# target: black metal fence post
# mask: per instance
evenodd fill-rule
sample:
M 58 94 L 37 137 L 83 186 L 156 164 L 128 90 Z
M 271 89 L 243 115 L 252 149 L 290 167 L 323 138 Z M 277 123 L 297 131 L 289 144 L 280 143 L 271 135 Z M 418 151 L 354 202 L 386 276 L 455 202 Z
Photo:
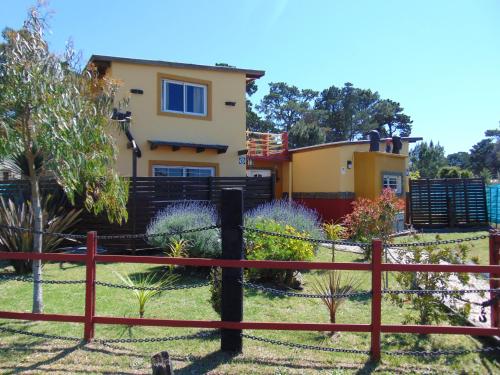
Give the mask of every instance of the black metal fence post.
M 240 189 L 222 189 L 221 212 L 221 228 L 222 250 L 222 259 L 228 259 L 239 260 L 244 258 L 243 237 L 243 233 L 241 227 L 243 224 L 243 191 Z M 221 321 L 241 322 L 243 318 L 243 268 L 223 268 L 222 272 L 221 317 Z M 242 352 L 242 330 L 228 329 L 221 329 L 221 351 Z

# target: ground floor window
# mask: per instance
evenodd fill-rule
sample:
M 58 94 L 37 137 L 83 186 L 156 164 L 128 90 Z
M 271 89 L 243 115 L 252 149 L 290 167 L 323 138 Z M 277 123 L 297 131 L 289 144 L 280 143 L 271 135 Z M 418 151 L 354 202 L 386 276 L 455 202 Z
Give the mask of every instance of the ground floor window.
M 399 195 L 402 194 L 402 175 L 392 174 L 384 174 L 383 177 L 383 189 L 388 188 L 392 189 L 395 193 Z
M 152 175 L 155 177 L 211 177 L 215 176 L 215 167 L 206 167 L 184 166 L 174 166 L 152 165 Z
M 273 172 L 269 169 L 248 169 L 246 173 L 247 175 L 247 177 L 271 177 L 271 172 Z

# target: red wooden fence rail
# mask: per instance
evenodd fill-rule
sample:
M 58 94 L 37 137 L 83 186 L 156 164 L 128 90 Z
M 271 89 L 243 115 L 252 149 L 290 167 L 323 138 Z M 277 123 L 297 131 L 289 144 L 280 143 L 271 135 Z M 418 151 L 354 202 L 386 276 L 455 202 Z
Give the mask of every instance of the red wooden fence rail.
M 454 334 L 484 336 L 500 336 L 499 317 L 499 304 L 492 306 L 492 328 L 449 326 L 393 325 L 381 324 L 382 287 L 381 283 L 382 271 L 411 272 L 456 272 L 487 273 L 491 274 L 491 288 L 498 288 L 499 281 L 493 279 L 500 277 L 499 253 L 500 249 L 500 236 L 497 232 L 490 235 L 490 260 L 492 264 L 488 266 L 470 265 L 430 265 L 382 263 L 382 243 L 378 239 L 372 242 L 372 264 L 319 262 L 234 260 L 191 258 L 175 258 L 148 256 L 104 255 L 96 255 L 97 243 L 97 232 L 89 232 L 87 236 L 87 251 L 86 255 L 43 253 L 22 253 L 0 252 L 0 259 L 40 259 L 46 261 L 80 262 L 86 265 L 85 315 L 39 314 L 18 312 L 0 311 L 0 318 L 27 320 L 84 323 L 84 339 L 90 341 L 94 337 L 94 324 L 109 324 L 170 327 L 194 327 L 198 328 L 280 330 L 333 331 L 371 332 L 371 359 L 380 360 L 380 333 L 447 334 Z M 167 265 L 171 264 L 193 266 L 240 268 L 295 269 L 349 270 L 372 272 L 372 309 L 371 324 L 313 323 L 247 322 L 131 318 L 95 316 L 95 294 L 96 266 L 97 262 L 116 262 L 158 264 Z

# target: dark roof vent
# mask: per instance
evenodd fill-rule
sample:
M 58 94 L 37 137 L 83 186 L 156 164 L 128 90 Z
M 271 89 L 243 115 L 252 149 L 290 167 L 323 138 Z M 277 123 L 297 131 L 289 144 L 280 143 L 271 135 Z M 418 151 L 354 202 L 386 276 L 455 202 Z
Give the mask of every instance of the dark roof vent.
M 380 135 L 378 131 L 377 130 L 373 130 L 368 133 L 370 141 L 370 147 L 369 151 L 372 152 L 378 152 L 380 147 Z
M 400 136 L 393 136 L 392 139 L 392 146 L 393 144 L 392 153 L 395 154 L 400 154 L 403 144 Z

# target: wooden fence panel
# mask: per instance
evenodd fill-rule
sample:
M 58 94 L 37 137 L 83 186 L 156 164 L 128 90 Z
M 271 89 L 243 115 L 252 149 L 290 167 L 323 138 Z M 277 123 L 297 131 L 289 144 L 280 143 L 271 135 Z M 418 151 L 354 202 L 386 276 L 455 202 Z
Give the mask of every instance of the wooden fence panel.
M 430 228 L 486 226 L 488 221 L 487 214 L 486 198 L 484 180 L 476 178 L 469 179 L 428 179 L 410 180 L 410 196 L 409 201 L 411 220 L 412 224 L 417 228 Z
M 182 201 L 192 201 L 211 202 L 220 210 L 222 188 L 242 188 L 244 192 L 244 206 L 246 211 L 263 203 L 271 201 L 274 196 L 272 178 L 236 177 L 197 177 L 191 178 L 163 177 L 136 177 L 135 182 L 135 189 L 130 181 L 128 206 L 129 220 L 124 224 L 109 223 L 105 215 L 96 216 L 84 211 L 75 229 L 76 232 L 98 231 L 103 234 L 108 233 L 119 234 L 144 233 L 151 221 L 159 211 L 174 203 Z M 28 181 L 22 180 L 11 180 L 9 181 L 0 181 L 0 195 L 17 200 L 25 200 L 30 198 L 30 189 Z M 149 246 L 142 240 L 109 240 L 107 241 L 100 241 L 100 245 L 113 249 L 144 247 Z M 42 191 L 53 193 L 62 191 L 54 180 L 44 180 L 41 184 Z M 82 203 L 76 203 L 76 207 L 81 207 Z

